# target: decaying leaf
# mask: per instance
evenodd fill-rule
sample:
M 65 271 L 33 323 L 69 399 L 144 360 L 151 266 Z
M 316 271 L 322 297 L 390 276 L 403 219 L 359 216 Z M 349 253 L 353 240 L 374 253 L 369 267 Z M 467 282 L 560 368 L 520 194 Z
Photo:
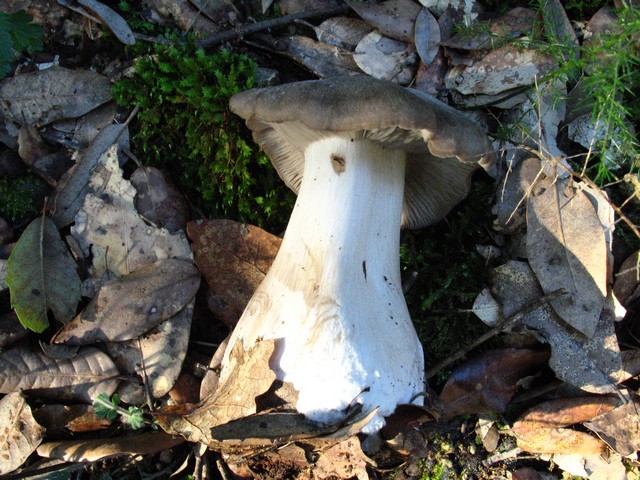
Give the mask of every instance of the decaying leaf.
M 418 4 L 410 0 L 386 0 L 380 3 L 374 3 L 352 0 L 345 2 L 364 20 L 385 36 L 403 42 L 413 42 L 415 35 L 414 26 L 418 15 L 423 10 Z
M 348 17 L 333 17 L 324 21 L 316 27 L 311 25 L 315 32 L 318 40 L 324 43 L 345 49 L 350 51 L 354 50 L 361 39 L 374 29 L 361 19 Z
M 612 364 L 620 365 L 620 354 L 614 341 L 612 350 L 585 349 L 587 338 L 575 332 L 570 332 L 563 326 L 563 322 L 549 305 L 543 305 L 523 318 L 522 323 L 536 330 L 551 347 L 551 356 L 549 363 L 557 377 L 588 392 L 597 393 L 610 393 L 615 391 L 615 385 L 620 367 L 609 370 Z M 526 305 L 538 299 L 544 295 L 535 276 L 527 262 L 510 261 L 492 270 L 492 291 L 496 298 L 502 305 L 504 317 L 508 317 L 518 312 Z M 612 355 L 616 360 L 612 361 Z
M 119 374 L 112 360 L 105 354 L 96 348 L 90 347 L 79 350 L 76 356 L 65 360 L 55 360 L 48 357 L 42 352 L 26 347 L 16 347 L 0 354 L 0 393 L 8 393 L 20 390 L 25 390 L 36 396 L 50 398 L 60 401 L 64 400 L 91 403 L 94 397 L 100 392 L 104 392 L 110 395 L 114 392 L 119 382 Z
M 605 445 L 601 440 L 586 433 L 564 428 L 571 425 L 581 423 L 613 409 L 619 404 L 619 400 L 612 396 L 590 396 L 547 401 L 535 406 L 525 412 L 514 424 L 511 430 L 516 437 L 518 446 L 526 451 L 533 453 L 544 453 L 597 454 L 604 451 Z
M 228 220 L 211 220 L 188 223 L 187 234 L 191 240 L 196 263 L 214 297 L 210 303 L 217 316 L 228 325 L 234 325 L 256 289 L 263 280 L 275 257 L 282 241 L 280 238 L 257 227 Z
M 584 424 L 588 428 L 593 431 L 611 447 L 615 451 L 621 455 L 627 457 L 640 449 L 640 416 L 638 410 L 638 396 L 633 396 L 631 401 L 602 413 Z
M 539 179 L 528 199 L 527 210 L 527 252 L 530 264 L 546 294 L 563 288 L 568 294 L 552 302 L 553 308 L 565 321 L 589 338 L 593 337 L 607 296 L 607 249 L 604 232 L 595 210 L 587 195 L 570 179 L 556 179 L 546 178 Z
M 53 67 L 46 69 L 9 77 L 0 82 L 0 97 L 8 101 L 0 102 L 0 114 L 20 124 L 29 124 L 37 127 L 45 125 L 57 120 L 82 116 L 95 108 L 111 99 L 111 87 L 108 77 L 84 69 L 72 70 L 60 67 Z
M 274 340 L 265 340 L 257 343 L 247 351 L 243 351 L 241 342 L 237 343 L 230 357 L 231 372 L 228 377 L 228 381 L 220 385 L 213 396 L 203 404 L 187 415 L 157 414 L 156 418 L 164 430 L 170 433 L 183 435 L 188 441 L 208 444 L 213 444 L 215 440 L 211 435 L 211 429 L 215 427 L 243 417 L 256 413 L 256 397 L 266 392 L 270 388 L 276 377 L 275 373 L 269 368 L 269 361 L 275 349 Z
M 108 428 L 113 422 L 106 418 L 100 418 L 96 415 L 92 405 L 79 404 L 73 405 L 51 404 L 47 404 L 34 410 L 33 414 L 39 424 L 45 427 L 48 433 L 53 433 L 65 429 L 75 433 L 94 431 Z
M 89 181 L 96 166 L 101 162 L 106 162 L 108 156 L 117 156 L 116 150 L 111 148 L 126 129 L 126 124 L 106 126 L 95 138 L 87 149 L 83 151 L 77 164 L 66 179 L 58 184 L 52 207 L 52 217 L 59 229 L 73 222 L 75 216 L 82 206 L 86 195 L 91 192 Z
M 160 398 L 170 391 L 177 379 L 187 352 L 194 300 L 192 299 L 184 308 L 137 339 L 121 342 L 111 342 L 106 345 L 107 350 L 122 373 L 136 375 L 142 378 L 151 398 Z M 122 400 L 128 403 L 140 403 L 131 400 L 121 393 Z
M 77 0 L 79 4 L 88 10 L 92 14 L 98 18 L 115 35 L 118 40 L 127 45 L 131 45 L 135 44 L 135 38 L 133 32 L 124 19 L 108 6 L 96 0 Z
M 89 146 L 103 129 L 113 124 L 117 109 L 117 105 L 115 101 L 110 101 L 80 117 L 61 120 L 55 122 L 51 124 L 51 134 L 55 136 L 61 137 L 68 141 L 78 144 L 83 149 Z M 119 139 L 129 139 L 126 130 Z
M 75 223 L 70 230 L 87 257 L 93 256 L 92 278 L 99 281 L 107 271 L 119 276 L 126 275 L 152 263 L 167 258 L 191 259 L 191 251 L 187 239 L 182 233 L 170 234 L 167 230 L 149 225 L 139 215 L 134 206 L 135 190 L 129 181 L 123 179 L 118 160 L 116 146 L 112 145 L 93 170 L 81 209 L 75 217 Z
M 441 38 L 440 27 L 437 20 L 428 10 L 423 8 L 416 19 L 415 26 L 415 40 L 416 50 L 422 61 L 425 65 L 429 65 L 435 58 L 439 51 Z
M 175 233 L 180 230 L 185 230 L 189 212 L 189 205 L 185 198 L 165 175 L 158 168 L 147 166 L 140 166 L 131 174 L 130 181 L 136 190 L 135 203 L 135 208 L 142 217 L 157 227 L 165 228 L 171 233 Z
M 30 408 L 22 394 L 18 392 L 12 392 L 0 400 L 0 445 L 2 445 L 2 453 L 0 457 L 0 474 L 6 474 L 21 466 L 28 456 L 34 452 L 43 439 L 46 430 L 35 421 Z
M 640 251 L 636 251 L 625 259 L 615 276 L 615 280 L 613 288 L 614 293 L 620 302 L 624 305 L 629 305 L 633 301 L 640 297 Z
M 562 470 L 570 475 L 591 480 L 628 480 L 626 469 L 619 454 L 614 453 L 602 454 L 585 454 L 567 453 L 553 455 L 553 462 Z
M 38 447 L 37 452 L 42 457 L 59 459 L 69 462 L 93 462 L 116 455 L 147 455 L 171 448 L 185 441 L 182 438 L 170 435 L 160 431 L 156 431 L 120 437 L 89 440 L 75 440 L 43 443 Z
M 5 349 L 15 345 L 20 340 L 28 335 L 28 331 L 21 324 L 14 310 L 4 314 L 0 314 L 0 349 Z M 0 291 L 2 287 L 0 283 Z
M 543 77 L 555 66 L 553 60 L 534 50 L 517 48 L 510 45 L 506 45 L 495 50 L 490 51 L 484 58 L 470 66 L 457 66 L 451 69 L 444 80 L 447 88 L 456 90 L 462 94 L 479 94 L 494 95 L 517 87 L 533 85 L 536 79 Z
M 289 37 L 280 37 L 276 39 L 271 39 L 268 37 L 264 37 L 264 41 L 272 48 L 276 51 L 288 56 L 313 72 L 321 78 L 325 78 L 343 75 L 348 75 L 361 74 L 362 72 L 354 60 L 352 52 L 343 48 L 316 41 L 308 37 L 298 35 Z
M 109 342 L 131 340 L 145 333 L 179 312 L 194 298 L 200 283 L 200 275 L 191 261 L 178 259 L 166 259 L 144 267 L 128 275 L 117 278 L 103 285 L 96 296 L 82 312 L 54 336 L 53 342 L 71 345 L 84 345 L 99 342 Z
M 488 351 L 467 361 L 455 369 L 447 381 L 440 395 L 440 399 L 444 407 L 443 415 L 448 418 L 463 414 L 498 413 L 504 411 L 518 388 L 519 381 L 523 378 L 534 373 L 547 362 L 550 355 L 546 352 L 541 352 L 530 350 L 505 349 Z
M 362 71 L 375 78 L 392 81 L 404 85 L 409 84 L 414 75 L 417 58 L 414 45 L 383 36 L 377 31 L 373 31 L 363 38 L 356 48 L 353 58 Z
M 66 323 L 75 315 L 77 305 L 80 299 L 80 280 L 76 272 L 76 265 L 67 248 L 62 240 L 54 223 L 49 218 L 38 218 L 31 222 L 14 248 L 9 258 L 6 281 L 11 293 L 11 303 L 24 327 L 40 333 L 49 326 L 47 315 L 50 308 L 58 320 Z

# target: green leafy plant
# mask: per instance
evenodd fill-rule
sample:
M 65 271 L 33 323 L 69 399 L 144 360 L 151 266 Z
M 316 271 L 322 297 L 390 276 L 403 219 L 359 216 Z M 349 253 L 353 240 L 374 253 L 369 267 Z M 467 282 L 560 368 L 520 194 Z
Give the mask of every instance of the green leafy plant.
M 138 407 L 132 406 L 126 409 L 120 406 L 120 399 L 119 395 L 115 394 L 110 398 L 106 393 L 102 392 L 96 396 L 93 403 L 94 411 L 99 418 L 106 418 L 110 420 L 115 420 L 119 415 L 134 429 L 139 429 L 147 423 L 149 423 L 144 417 L 142 409 Z
M 139 104 L 141 109 L 134 123 L 132 144 L 143 162 L 160 167 L 169 173 L 187 194 L 191 202 L 208 216 L 230 218 L 276 229 L 284 228 L 293 202 L 293 196 L 278 178 L 267 157 L 259 152 L 241 121 L 228 110 L 228 100 L 233 94 L 254 87 L 257 69 L 256 65 L 248 56 L 223 50 L 211 55 L 196 47 L 192 39 L 182 40 L 175 36 L 171 45 L 155 45 L 153 56 L 138 58 L 133 76 L 114 84 L 113 93 L 118 102 L 129 107 Z
M 32 17 L 23 10 L 20 10 L 14 13 L 8 13 L 0 12 L 0 78 L 5 77 L 11 70 L 11 66 L 16 57 L 14 52 L 23 53 L 23 52 L 30 53 L 42 49 L 42 38 L 43 34 L 42 27 L 32 23 Z

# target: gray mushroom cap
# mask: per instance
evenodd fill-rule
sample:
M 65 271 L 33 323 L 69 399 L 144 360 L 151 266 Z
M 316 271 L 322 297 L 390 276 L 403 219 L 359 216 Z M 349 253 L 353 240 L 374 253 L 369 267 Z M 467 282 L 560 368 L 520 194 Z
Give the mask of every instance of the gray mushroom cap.
M 438 221 L 469 193 L 472 172 L 480 166 L 489 166 L 493 161 L 493 151 L 487 136 L 475 123 L 456 110 L 426 94 L 391 83 L 366 76 L 350 76 L 293 83 L 247 91 L 234 95 L 230 101 L 230 110 L 244 118 L 256 141 L 270 158 L 279 175 L 294 192 L 298 193 L 304 170 L 304 150 L 313 141 L 333 136 L 379 142 L 387 149 L 405 149 L 407 156 L 402 225 L 408 228 L 419 228 Z

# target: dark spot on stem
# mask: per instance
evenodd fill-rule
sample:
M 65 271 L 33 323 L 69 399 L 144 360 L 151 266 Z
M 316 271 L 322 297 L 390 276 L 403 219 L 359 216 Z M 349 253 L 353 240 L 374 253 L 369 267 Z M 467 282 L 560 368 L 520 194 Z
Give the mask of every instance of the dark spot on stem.
M 362 263 L 362 267 L 365 280 L 365 282 L 367 278 L 366 261 L 367 260 L 363 260 Z
M 346 162 L 344 158 L 336 154 L 332 154 L 330 158 L 331 158 L 332 166 L 334 170 L 337 174 L 340 174 L 344 172 L 346 168 L 345 163 L 346 165 Z

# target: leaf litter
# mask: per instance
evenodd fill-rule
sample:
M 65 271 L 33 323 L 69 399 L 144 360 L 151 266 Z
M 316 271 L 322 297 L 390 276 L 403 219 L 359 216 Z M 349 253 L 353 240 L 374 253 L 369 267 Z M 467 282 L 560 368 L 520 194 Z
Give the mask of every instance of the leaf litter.
M 547 294 L 563 290 L 566 294 L 529 312 L 512 331 L 524 335 L 530 330 L 550 348 L 549 364 L 558 378 L 593 395 L 586 397 L 598 404 L 617 391 L 616 385 L 634 371 L 616 342 L 610 284 L 613 278 L 611 247 L 612 214 L 605 200 L 576 180 L 568 180 L 561 167 L 541 166 L 520 151 L 511 156 L 509 175 L 499 177 L 498 227 L 503 235 L 525 235 L 527 247 L 516 260 L 490 258 L 487 262 L 506 261 L 493 269 L 491 288 L 485 291 L 485 304 L 480 308 L 496 325 Z M 450 36 L 445 21 L 449 16 L 468 22 L 478 14 L 472 2 L 424 1 L 422 7 L 398 8 L 403 2 L 383 2 L 381 14 L 365 4 L 356 5 L 364 24 L 343 26 L 347 33 L 335 31 L 328 25 L 314 29 L 319 41 L 300 36 L 280 37 L 269 44 L 321 76 L 361 72 L 407 84 L 418 70 L 418 84 L 436 95 L 449 87 L 454 101 L 465 106 L 490 103 L 519 114 L 529 112 L 529 132 L 520 139 L 539 152 L 563 155 L 554 141 L 566 111 L 552 108 L 549 98 L 514 95 L 520 87 L 529 87 L 554 64 L 534 49 L 517 50 L 508 42 L 525 37 L 532 30 L 533 18 L 529 9 L 515 9 L 487 22 L 487 31 Z M 168 225 L 133 200 L 144 187 L 133 187 L 123 179 L 114 143 L 127 132 L 123 125 L 107 126 L 93 143 L 85 138 L 78 166 L 58 184 L 52 215 L 59 229 L 72 223 L 74 254 L 89 261 L 94 287 L 84 288 L 95 303 L 105 285 L 108 289 L 155 262 L 178 258 L 189 264 L 191 249 L 184 238 L 173 240 L 180 227 L 171 227 L 172 235 L 158 227 Z M 186 436 L 196 435 L 182 419 L 193 418 L 206 443 L 219 446 L 208 427 L 229 441 L 229 435 L 264 443 L 265 439 L 248 428 L 253 420 L 284 428 L 288 420 L 303 421 L 279 412 L 261 412 L 254 400 L 273 388 L 268 364 L 269 350 L 266 344 L 257 364 L 241 368 L 259 372 L 260 382 L 245 392 L 244 382 L 220 386 L 203 405 L 165 413 L 172 427 L 180 426 Z M 173 315 L 154 326 L 135 320 L 128 340 L 116 344 L 106 340 L 110 354 L 135 367 L 125 371 L 147 379 L 153 397 L 160 398 L 177 376 L 185 353 L 188 328 L 172 326 Z M 218 289 L 210 303 L 230 326 L 243 308 L 243 304 L 268 267 L 258 265 L 254 256 L 233 258 L 220 247 L 212 256 L 224 259 L 207 267 L 207 234 L 190 227 L 196 261 L 211 290 Z M 3 118 L 36 126 L 49 125 L 73 133 L 69 118 L 78 122 L 103 105 L 111 123 L 104 95 L 84 92 L 74 105 L 49 108 L 67 111 L 61 119 L 45 110 L 61 101 L 63 94 L 40 86 L 36 79 L 48 75 L 76 75 L 59 69 L 46 74 L 20 75 L 43 94 L 42 111 L 35 110 L 14 79 L 1 82 L 0 89 L 21 101 L 2 111 Z M 542 442 L 538 450 L 551 451 L 568 472 L 580 463 L 582 475 L 594 479 L 593 468 L 609 469 L 612 479 L 619 472 L 615 457 L 606 466 L 594 457 L 559 455 L 553 438 L 566 438 L 600 453 L 603 444 L 596 437 L 559 425 Z M 353 437 L 324 451 L 316 465 L 318 475 L 368 478 L 361 444 Z M 627 440 L 624 424 L 635 420 L 630 401 L 604 414 L 601 422 L 592 421 L 594 430 L 609 438 L 609 444 L 624 453 L 638 448 L 634 436 Z M 142 249 L 161 253 L 137 258 L 130 248 L 140 240 L 132 236 L 121 249 L 115 237 L 101 242 L 95 232 L 117 228 L 117 216 L 165 241 L 158 251 L 154 242 Z M 478 409 L 498 410 L 508 405 L 513 392 L 523 387 L 518 374 L 506 384 L 492 385 L 484 380 Z M 571 40 L 573 31 L 559 2 L 546 2 L 558 21 L 545 26 L 548 33 Z M 292 467 L 306 464 L 309 451 L 289 445 L 290 453 L 270 453 L 255 462 L 276 463 L 276 457 L 287 460 Z M 464 365 L 482 379 L 510 361 L 502 359 L 488 364 L 481 359 L 471 359 Z M 628 304 L 638 292 L 632 278 L 617 288 Z M 177 314 L 191 318 L 193 305 L 190 293 L 178 302 Z M 229 465 L 239 476 L 252 471 L 245 459 Z M 158 356 L 158 364 L 176 361 L 172 372 L 154 371 L 153 358 Z M 597 240 L 596 247 L 579 243 L 584 231 Z M 112 211 L 94 199 L 103 195 L 118 206 Z M 376 41 L 358 51 L 358 44 L 373 31 Z M 6 351 L 43 359 L 41 351 Z M 226 231 L 251 231 L 251 226 L 234 225 Z M 237 245 L 254 245 L 243 232 Z M 240 393 L 243 406 L 240 410 L 230 399 Z M 169 354 L 169 337 L 181 346 Z M 96 456 L 65 456 L 69 459 L 103 458 L 99 452 Z M 310 436 L 327 434 L 309 425 Z M 473 391 L 451 396 L 454 403 Z M 262 245 L 277 250 L 275 239 Z M 494 103 L 506 95 L 511 103 Z M 405 42 L 406 50 L 398 49 L 397 41 Z M 157 201 L 172 204 L 177 197 Z M 572 417 L 576 424 L 586 421 L 581 417 Z M 235 352 L 240 360 L 249 352 Z M 441 31 L 443 40 L 430 34 Z M 94 307 L 84 307 L 79 317 Z M 461 382 L 456 373 L 450 382 Z M 633 273 L 632 259 L 626 269 Z M 122 445 L 114 453 L 127 451 Z M 536 351 L 542 359 L 548 353 Z M 556 403 L 551 409 L 563 411 Z M 622 372 L 623 362 L 630 372 Z M 377 56 L 362 56 L 371 51 Z

